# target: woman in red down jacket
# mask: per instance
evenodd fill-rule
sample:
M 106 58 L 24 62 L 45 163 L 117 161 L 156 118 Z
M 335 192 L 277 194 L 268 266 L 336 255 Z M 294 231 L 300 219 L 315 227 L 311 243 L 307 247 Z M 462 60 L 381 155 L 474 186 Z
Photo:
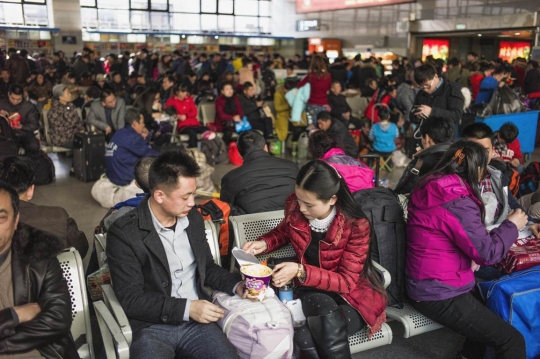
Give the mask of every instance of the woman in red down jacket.
M 319 55 L 314 55 L 310 63 L 308 75 L 298 83 L 297 87 L 300 88 L 309 83 L 310 85 L 310 96 L 307 102 L 307 111 L 312 117 L 312 122 L 317 128 L 317 115 L 322 111 L 329 111 L 328 100 L 328 94 L 331 88 L 332 80 L 330 73 L 328 72 L 326 63 L 323 57 Z
M 197 147 L 197 134 L 201 134 L 209 130 L 198 121 L 197 117 L 198 111 L 192 97 L 190 96 L 188 87 L 184 84 L 176 84 L 174 88 L 174 96 L 170 97 L 165 104 L 165 107 L 174 107 L 176 111 L 178 120 L 177 125 L 178 133 L 190 135 L 189 136 L 188 148 Z
M 302 301 L 302 308 L 308 323 L 295 331 L 295 343 L 301 349 L 300 358 L 351 358 L 348 337 L 367 325 L 371 335 L 379 330 L 385 320 L 386 294 L 373 268 L 369 253 L 370 225 L 364 214 L 357 206 L 346 184 L 337 171 L 324 161 L 317 160 L 306 163 L 298 173 L 295 192 L 288 197 L 285 206 L 285 217 L 277 227 L 256 241 L 246 243 L 243 249 L 254 254 L 273 251 L 291 242 L 296 255 L 296 261 L 276 264 L 273 274 L 273 284 L 279 288 L 294 278 L 297 285 L 294 291 Z
M 223 131 L 223 138 L 224 142 L 229 143 L 232 137 L 232 135 L 235 131 L 234 122 L 241 122 L 244 115 L 239 99 L 234 93 L 233 83 L 229 82 L 222 82 L 220 85 L 220 89 L 221 95 L 216 98 L 215 105 L 216 113 L 215 124 L 217 131 Z

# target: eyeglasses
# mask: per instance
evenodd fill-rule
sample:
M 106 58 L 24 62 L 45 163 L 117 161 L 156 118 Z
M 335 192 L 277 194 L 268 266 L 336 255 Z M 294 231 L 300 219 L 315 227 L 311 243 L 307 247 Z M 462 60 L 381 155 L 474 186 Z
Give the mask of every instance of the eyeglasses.
M 424 84 L 420 86 L 420 88 L 425 89 L 431 89 L 435 78 L 435 76 L 428 85 Z

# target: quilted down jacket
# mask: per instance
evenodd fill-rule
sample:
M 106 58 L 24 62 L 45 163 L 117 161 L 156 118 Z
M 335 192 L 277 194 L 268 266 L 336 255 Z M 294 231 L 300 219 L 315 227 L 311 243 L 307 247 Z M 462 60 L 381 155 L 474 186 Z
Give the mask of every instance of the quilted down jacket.
M 378 331 L 386 319 L 385 313 L 386 301 L 385 294 L 377 292 L 366 278 L 361 274 L 363 270 L 369 248 L 370 234 L 370 225 L 366 219 L 348 218 L 338 210 L 324 240 L 320 242 L 320 267 L 313 266 L 306 263 L 304 254 L 311 240 L 311 233 L 309 222 L 301 212 L 295 194 L 291 194 L 286 200 L 285 209 L 285 217 L 276 228 L 258 239 L 267 242 L 269 253 L 291 242 L 298 260 L 304 265 L 306 273 L 305 282 L 296 284 L 337 293 L 353 307 L 357 310 L 369 327 L 372 334 Z

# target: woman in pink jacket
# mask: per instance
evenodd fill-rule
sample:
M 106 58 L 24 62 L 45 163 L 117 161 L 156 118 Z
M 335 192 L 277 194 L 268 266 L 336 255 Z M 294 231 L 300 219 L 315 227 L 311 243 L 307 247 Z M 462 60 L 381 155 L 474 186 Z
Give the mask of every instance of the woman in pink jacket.
M 487 346 L 495 348 L 496 358 L 522 359 L 526 357 L 524 339 L 520 332 L 486 307 L 474 294 L 475 283 L 474 272 L 478 264 L 489 265 L 499 262 L 518 237 L 518 232 L 527 222 L 527 216 L 520 210 L 512 211 L 497 228 L 487 231 L 483 223 L 485 210 L 480 191 L 480 184 L 487 171 L 488 155 L 484 147 L 472 141 L 460 140 L 452 145 L 432 172 L 421 178 L 412 192 L 408 208 L 406 274 L 408 295 L 412 300 L 411 304 L 422 314 L 466 337 L 462 352 L 455 358 L 483 358 Z

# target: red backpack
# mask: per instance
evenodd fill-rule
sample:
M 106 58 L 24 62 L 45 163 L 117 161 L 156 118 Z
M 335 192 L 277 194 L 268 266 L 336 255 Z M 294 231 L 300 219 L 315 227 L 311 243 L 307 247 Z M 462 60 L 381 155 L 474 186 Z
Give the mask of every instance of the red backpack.
M 234 237 L 230 234 L 229 227 L 229 217 L 231 214 L 231 208 L 229 204 L 217 199 L 210 199 L 212 200 L 203 201 L 197 206 L 199 211 L 205 220 L 211 220 L 214 222 L 221 222 L 219 233 L 219 241 L 220 255 L 222 258 L 222 262 L 229 255 L 231 247 L 231 240 Z
M 229 144 L 229 158 L 231 163 L 237 166 L 241 166 L 243 163 L 243 159 L 239 152 L 237 147 L 237 143 L 233 141 L 232 140 Z

